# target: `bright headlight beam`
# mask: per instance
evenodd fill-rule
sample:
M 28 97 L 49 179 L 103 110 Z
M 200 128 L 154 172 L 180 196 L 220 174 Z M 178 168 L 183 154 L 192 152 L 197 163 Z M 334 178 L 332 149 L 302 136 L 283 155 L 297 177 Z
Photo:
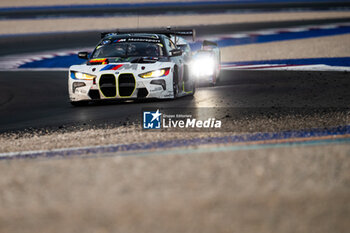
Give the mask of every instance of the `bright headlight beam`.
M 157 71 L 153 71 L 146 74 L 142 76 L 145 78 L 154 77 L 159 77 L 163 75 L 164 75 L 165 71 L 163 70 L 155 70 Z
M 95 78 L 97 76 L 93 75 L 92 75 L 84 73 L 78 72 L 74 72 L 75 77 L 76 79 L 87 80 L 91 80 Z
M 191 66 L 192 74 L 196 75 L 197 76 L 210 76 L 214 74 L 215 70 L 215 62 L 212 58 L 208 57 L 210 58 L 203 58 L 197 59 L 193 61 Z
M 166 69 L 162 69 L 149 72 L 138 75 L 142 78 L 154 78 L 166 76 L 169 74 L 170 68 L 164 68 Z

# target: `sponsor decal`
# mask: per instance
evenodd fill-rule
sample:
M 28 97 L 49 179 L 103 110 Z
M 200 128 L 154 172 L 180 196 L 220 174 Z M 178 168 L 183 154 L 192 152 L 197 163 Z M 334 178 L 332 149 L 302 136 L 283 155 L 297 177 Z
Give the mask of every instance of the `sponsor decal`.
M 101 64 L 103 65 L 108 64 L 108 59 L 106 58 L 101 58 L 97 59 L 91 59 L 89 62 L 90 64 L 95 65 Z
M 120 70 L 127 70 L 125 69 L 133 70 L 137 70 L 138 66 L 137 64 L 124 64 L 123 67 L 120 68 Z
M 108 65 L 107 65 L 100 70 L 100 71 L 113 70 L 119 70 L 117 71 L 124 70 L 137 70 L 138 65 L 136 64 L 110 64 Z
M 124 65 L 118 64 L 116 65 L 107 65 L 100 70 L 100 71 L 109 70 L 116 70 L 122 67 Z
M 127 41 L 130 42 L 143 42 L 156 43 L 160 43 L 162 42 L 158 39 L 146 38 L 127 38 Z
M 113 40 L 113 43 L 131 42 L 142 42 L 157 43 L 161 43 L 160 39 L 158 37 L 154 38 L 143 38 L 133 37 L 131 38 L 127 38 L 117 39 Z M 101 46 L 102 45 L 108 44 L 112 42 L 111 40 L 105 40 L 101 42 Z
M 117 39 L 113 41 L 114 43 L 125 42 L 127 40 L 125 39 Z

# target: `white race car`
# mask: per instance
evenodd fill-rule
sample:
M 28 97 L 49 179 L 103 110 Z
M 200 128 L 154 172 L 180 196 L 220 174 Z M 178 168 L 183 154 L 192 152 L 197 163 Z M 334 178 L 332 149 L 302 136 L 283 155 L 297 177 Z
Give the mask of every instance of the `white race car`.
M 196 83 L 209 84 L 215 86 L 219 80 L 221 67 L 220 68 L 221 59 L 221 55 L 220 50 L 217 43 L 211 41 L 205 40 L 203 41 L 201 49 L 193 53 L 189 44 L 187 40 L 179 36 L 172 36 L 171 39 L 172 41 L 176 42 L 176 46 L 181 49 L 184 56 L 184 59 L 190 63 L 190 76 L 196 79 Z
M 85 105 L 91 101 L 95 100 L 116 99 L 135 99 L 146 98 L 173 99 L 187 95 L 193 95 L 195 92 L 196 83 L 195 79 L 191 77 L 189 69 L 190 61 L 184 57 L 188 54 L 184 54 L 171 39 L 171 36 L 190 36 L 194 37 L 194 30 L 178 30 L 167 29 L 155 31 L 122 31 L 103 33 L 101 35 L 102 39 L 91 54 L 87 52 L 80 52 L 77 56 L 88 61 L 81 65 L 74 65 L 69 68 L 68 88 L 70 101 L 74 105 Z

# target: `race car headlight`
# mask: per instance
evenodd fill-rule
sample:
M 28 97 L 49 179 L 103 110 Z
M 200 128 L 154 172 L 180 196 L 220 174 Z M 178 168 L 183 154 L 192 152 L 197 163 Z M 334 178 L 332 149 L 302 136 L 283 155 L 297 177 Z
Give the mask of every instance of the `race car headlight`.
M 92 75 L 84 73 L 78 72 L 73 72 L 72 70 L 71 75 L 73 79 L 87 80 L 91 80 L 95 78 L 97 77 L 94 75 Z
M 153 71 L 141 74 L 139 74 L 139 77 L 144 78 L 156 78 L 163 77 L 168 75 L 170 71 L 170 68 L 166 68 L 162 69 L 156 70 Z
M 191 68 L 192 74 L 199 76 L 209 76 L 214 74 L 215 70 L 215 60 L 209 57 L 207 58 L 195 59 L 191 64 Z

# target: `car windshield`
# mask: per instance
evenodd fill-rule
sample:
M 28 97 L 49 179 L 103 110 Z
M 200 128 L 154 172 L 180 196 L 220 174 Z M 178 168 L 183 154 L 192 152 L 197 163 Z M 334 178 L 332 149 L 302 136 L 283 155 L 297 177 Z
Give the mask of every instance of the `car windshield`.
M 102 45 L 97 46 L 97 47 L 92 55 L 92 59 L 93 58 L 125 57 L 164 57 L 164 52 L 162 48 L 162 44 L 158 43 L 140 42 L 125 42 L 123 43 L 113 43 Z

